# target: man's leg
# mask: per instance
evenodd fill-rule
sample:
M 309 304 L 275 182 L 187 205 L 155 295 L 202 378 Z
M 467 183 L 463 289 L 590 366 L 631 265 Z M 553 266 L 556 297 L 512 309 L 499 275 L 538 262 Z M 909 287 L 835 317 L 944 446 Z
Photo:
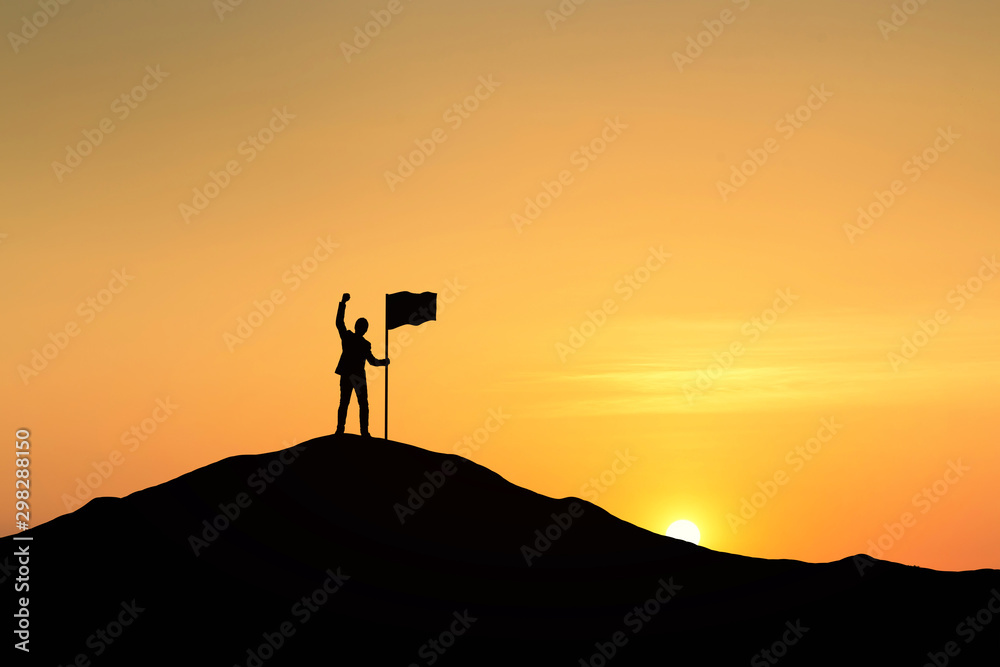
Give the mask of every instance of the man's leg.
M 354 387 L 357 395 L 359 405 L 361 433 L 365 438 L 370 436 L 368 428 L 369 424 L 369 411 L 368 396 L 366 378 L 361 378 L 356 380 Z
M 337 435 L 343 434 L 346 421 L 346 417 L 353 387 L 348 376 L 341 376 L 340 387 L 340 402 L 338 412 L 338 424 L 336 432 Z

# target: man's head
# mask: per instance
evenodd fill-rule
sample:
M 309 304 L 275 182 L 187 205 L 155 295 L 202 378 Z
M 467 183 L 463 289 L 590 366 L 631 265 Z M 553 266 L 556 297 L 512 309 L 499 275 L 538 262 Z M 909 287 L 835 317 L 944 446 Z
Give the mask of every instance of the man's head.
M 357 334 L 363 336 L 367 332 L 368 328 L 368 321 L 364 318 L 359 318 L 356 322 L 355 326 L 355 330 Z

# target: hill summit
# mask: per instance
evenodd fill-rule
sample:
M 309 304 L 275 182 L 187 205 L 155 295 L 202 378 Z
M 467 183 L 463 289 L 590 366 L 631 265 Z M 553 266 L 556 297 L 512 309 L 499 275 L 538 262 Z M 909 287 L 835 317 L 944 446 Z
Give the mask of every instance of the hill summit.
M 1000 571 L 938 572 L 855 556 L 824 564 L 758 559 L 722 553 L 655 534 L 620 520 L 583 499 L 552 499 L 517 486 L 472 461 L 395 442 L 341 435 L 321 437 L 277 452 L 228 458 L 124 498 L 96 498 L 76 511 L 25 532 L 2 540 L 5 555 L 30 545 L 30 665 L 211 665 L 249 667 L 334 664 L 397 665 L 637 665 L 668 664 L 835 665 L 934 664 L 935 659 L 968 664 L 997 664 L 1000 653 L 1000 609 Z

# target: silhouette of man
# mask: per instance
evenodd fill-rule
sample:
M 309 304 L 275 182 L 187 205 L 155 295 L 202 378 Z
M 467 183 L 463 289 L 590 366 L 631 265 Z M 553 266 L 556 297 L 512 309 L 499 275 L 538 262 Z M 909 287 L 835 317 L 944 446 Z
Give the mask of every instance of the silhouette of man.
M 351 297 L 345 292 L 338 307 L 336 324 L 342 343 L 342 354 L 335 371 L 340 377 L 340 401 L 338 413 L 338 423 L 336 434 L 343 434 L 347 413 L 352 391 L 356 393 L 360 411 L 360 424 L 362 437 L 371 437 L 368 430 L 369 412 L 365 365 L 366 361 L 375 366 L 384 366 L 389 364 L 389 359 L 379 360 L 373 357 L 370 343 L 363 337 L 369 328 L 366 318 L 360 318 L 356 321 L 354 333 L 347 329 L 344 322 L 346 303 Z

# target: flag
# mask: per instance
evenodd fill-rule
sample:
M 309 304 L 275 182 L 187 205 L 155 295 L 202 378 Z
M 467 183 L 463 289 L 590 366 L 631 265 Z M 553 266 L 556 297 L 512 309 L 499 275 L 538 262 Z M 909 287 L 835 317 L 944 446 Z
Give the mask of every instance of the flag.
M 399 292 L 386 295 L 386 329 L 390 330 L 405 325 L 418 325 L 428 321 L 436 321 L 436 293 L 428 292 L 416 294 L 408 292 Z

